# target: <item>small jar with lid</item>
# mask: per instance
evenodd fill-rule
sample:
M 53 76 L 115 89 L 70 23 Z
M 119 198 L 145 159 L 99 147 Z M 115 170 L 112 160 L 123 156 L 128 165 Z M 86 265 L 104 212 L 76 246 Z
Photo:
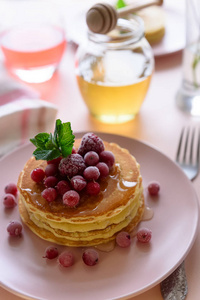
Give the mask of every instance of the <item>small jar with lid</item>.
M 76 54 L 76 76 L 78 85 L 82 96 L 91 114 L 100 121 L 107 123 L 122 123 L 133 119 L 139 111 L 144 100 L 149 87 L 154 66 L 154 60 L 152 50 L 144 35 L 144 24 L 140 17 L 133 15 L 130 20 L 124 19 L 118 19 L 117 25 L 115 29 L 107 34 L 98 34 L 88 31 L 88 40 L 79 47 Z

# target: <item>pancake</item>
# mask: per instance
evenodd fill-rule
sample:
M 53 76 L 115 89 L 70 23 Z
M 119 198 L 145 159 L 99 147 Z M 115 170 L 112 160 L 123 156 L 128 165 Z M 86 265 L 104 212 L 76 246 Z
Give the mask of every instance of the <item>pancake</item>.
M 140 173 L 140 167 L 136 160 L 128 151 L 113 143 L 104 142 L 105 149 L 113 152 L 115 159 L 115 164 L 107 177 L 99 181 L 102 192 L 95 196 L 90 196 L 86 194 L 84 190 L 80 193 L 80 202 L 77 207 L 71 208 L 64 205 L 59 197 L 54 202 L 48 202 L 40 195 L 45 185 L 36 183 L 31 179 L 30 174 L 32 170 L 38 167 L 45 169 L 46 165 L 46 161 L 36 161 L 34 157 L 31 157 L 20 174 L 18 181 L 18 188 L 20 193 L 19 202 L 19 211 L 23 222 L 36 234 L 43 239 L 59 244 L 76 247 L 89 246 L 94 246 L 114 240 L 119 231 L 124 230 L 130 232 L 137 226 L 141 219 L 144 211 L 144 202 L 142 181 L 142 177 Z M 75 147 L 78 148 L 81 140 L 76 140 Z

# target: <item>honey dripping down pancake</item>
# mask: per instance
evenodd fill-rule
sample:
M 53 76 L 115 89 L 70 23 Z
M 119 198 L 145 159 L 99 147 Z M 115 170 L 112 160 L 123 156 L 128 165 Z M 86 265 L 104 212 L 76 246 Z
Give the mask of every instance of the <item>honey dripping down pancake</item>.
M 37 168 L 45 170 L 48 161 L 42 160 L 36 160 L 34 156 L 28 160 L 19 176 L 18 183 L 18 188 L 20 193 L 19 202 L 19 211 L 23 222 L 37 235 L 43 239 L 59 244 L 73 247 L 92 246 L 106 243 L 115 239 L 118 232 L 124 230 L 130 233 L 138 224 L 142 218 L 144 210 L 144 202 L 142 180 L 140 172 L 140 167 L 135 158 L 125 149 L 116 144 L 103 141 L 98 137 L 103 145 L 103 151 L 110 151 L 114 156 L 114 163 L 107 176 L 96 180 L 99 184 L 100 190 L 96 195 L 88 194 L 86 187 L 78 192 L 80 197 L 78 204 L 73 207 L 70 207 L 64 203 L 61 195 L 57 195 L 56 200 L 49 202 L 40 194 L 45 190 L 45 186 L 43 182 L 36 183 L 31 177 L 31 171 Z M 74 144 L 74 148 L 80 153 L 81 145 L 83 139 L 77 139 Z

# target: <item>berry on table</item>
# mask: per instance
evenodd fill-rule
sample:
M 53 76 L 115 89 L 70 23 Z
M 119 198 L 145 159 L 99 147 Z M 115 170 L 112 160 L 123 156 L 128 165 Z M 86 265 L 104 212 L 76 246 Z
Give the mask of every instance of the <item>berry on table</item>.
M 76 191 L 72 190 L 71 190 L 67 192 L 63 195 L 63 203 L 68 206 L 70 207 L 74 207 L 77 206 L 80 200 L 80 196 Z
M 69 267 L 73 265 L 75 261 L 73 253 L 71 251 L 67 251 L 67 250 L 65 251 L 59 255 L 58 260 L 59 264 L 64 267 Z
M 83 252 L 82 259 L 85 264 L 89 266 L 93 266 L 97 264 L 99 260 L 99 254 L 95 249 L 91 248 L 87 249 Z
M 49 202 L 51 202 L 55 200 L 57 196 L 57 192 L 55 188 L 51 187 L 44 189 L 41 194 L 43 198 Z
M 86 190 L 87 194 L 91 195 L 91 196 L 93 195 L 94 196 L 100 193 L 100 186 L 98 182 L 91 181 L 89 182 L 88 183 L 86 187 Z
M 52 259 L 56 258 L 57 257 L 59 253 L 57 248 L 54 246 L 50 246 L 46 248 L 45 252 L 45 256 L 43 256 L 43 258 Z
M 95 134 L 93 133 L 86 133 L 82 138 L 80 146 L 78 150 L 78 154 L 82 155 L 83 157 L 87 152 L 92 151 L 94 151 L 98 153 L 98 154 L 103 151 L 104 151 L 105 148 L 102 139 Z
M 153 181 L 149 183 L 147 189 L 148 187 L 148 191 L 151 196 L 157 196 L 160 190 L 160 186 L 159 182 L 155 181 Z
M 59 165 L 59 170 L 61 174 L 61 175 L 65 176 L 72 177 L 76 175 L 81 175 L 86 167 L 84 160 L 82 156 L 78 154 L 72 154 L 67 157 L 62 159 Z
M 10 236 L 21 236 L 22 230 L 22 224 L 20 222 L 16 221 L 12 221 L 8 224 L 7 228 L 7 232 L 8 232 Z
M 150 242 L 152 235 L 152 231 L 150 229 L 146 228 L 143 228 L 138 231 L 136 237 L 137 235 L 137 240 L 142 243 L 146 243 Z
M 38 183 L 42 182 L 45 176 L 45 173 L 43 169 L 39 168 L 36 168 L 32 170 L 31 173 L 31 179 L 37 183 Z
M 10 183 L 7 185 L 6 186 L 4 190 L 5 193 L 8 194 L 14 194 L 12 195 L 16 196 L 18 191 L 16 184 L 12 183 Z
M 12 194 L 5 194 L 3 199 L 3 203 L 6 209 L 7 208 L 14 208 L 12 207 L 16 206 L 17 202 L 16 204 L 16 199 L 14 195 Z
M 131 243 L 131 241 L 130 234 L 128 232 L 122 231 L 118 233 L 116 237 L 116 242 L 118 245 L 119 246 L 123 248 L 129 247 Z

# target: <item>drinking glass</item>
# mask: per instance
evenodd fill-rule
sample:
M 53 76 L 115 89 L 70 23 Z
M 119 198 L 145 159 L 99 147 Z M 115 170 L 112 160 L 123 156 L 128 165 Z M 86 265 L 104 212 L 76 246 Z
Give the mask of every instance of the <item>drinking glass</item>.
M 2 1 L 1 4 L 0 23 L 0 27 L 1 31 L 0 36 L 0 44 L 4 59 L 5 64 L 9 70 L 22 80 L 27 82 L 36 83 L 47 81 L 52 77 L 60 62 L 64 52 L 66 45 L 65 33 L 63 27 L 62 19 L 58 7 L 50 1 L 38 0 L 10 0 L 8 1 Z
M 200 0 L 186 0 L 186 44 L 183 55 L 183 73 L 182 84 L 178 92 L 176 100 L 178 107 L 194 116 L 200 116 Z

